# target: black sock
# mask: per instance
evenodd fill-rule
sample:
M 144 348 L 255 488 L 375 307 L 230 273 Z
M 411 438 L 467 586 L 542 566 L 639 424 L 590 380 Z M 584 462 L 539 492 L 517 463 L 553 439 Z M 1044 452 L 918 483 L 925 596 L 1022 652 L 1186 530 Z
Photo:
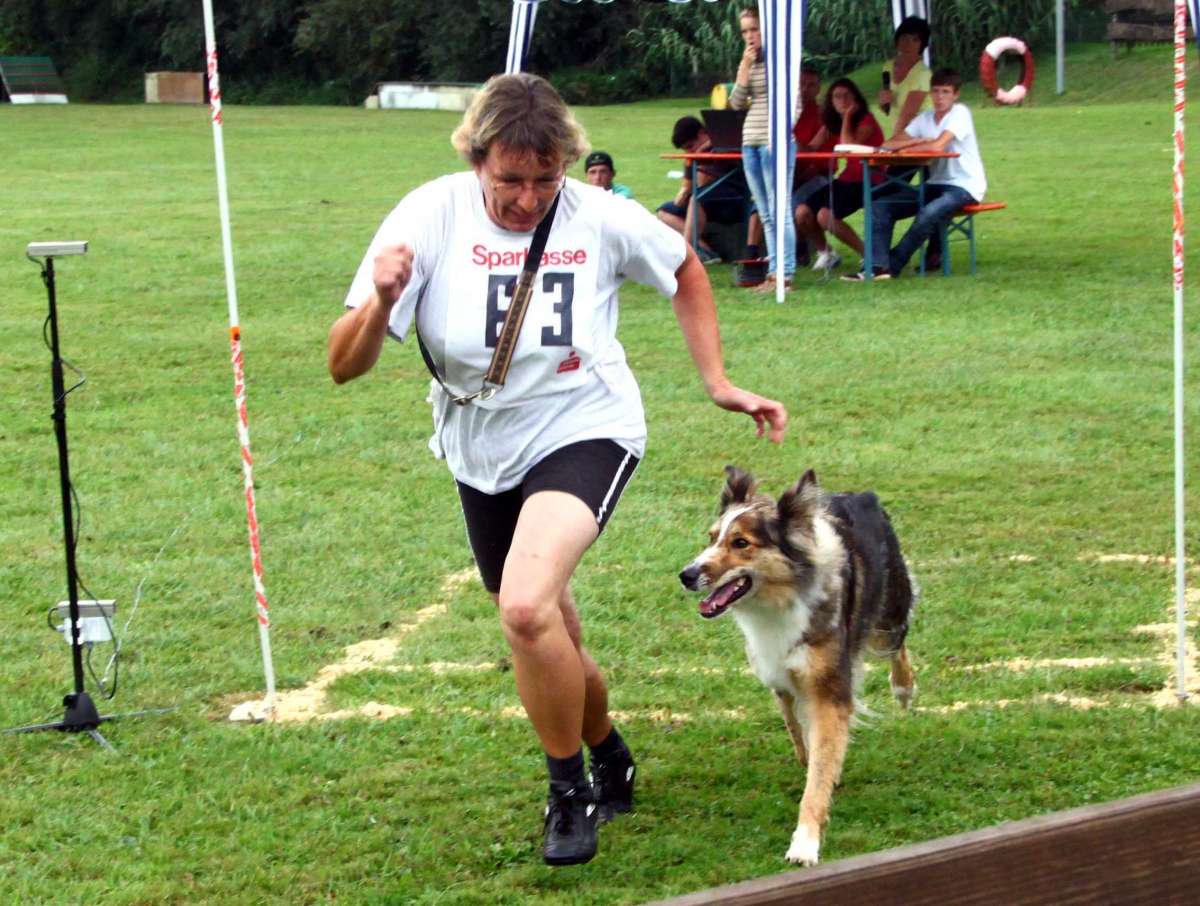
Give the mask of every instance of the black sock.
M 586 781 L 582 748 L 573 755 L 563 758 L 556 758 L 548 754 L 545 755 L 551 783 L 567 784 L 571 786 L 584 786 Z
M 748 244 L 746 247 L 746 259 L 756 259 L 761 257 L 760 248 L 757 244 Z
M 589 746 L 592 762 L 603 761 L 620 752 L 628 752 L 627 745 L 614 725 L 608 736 L 594 747 Z

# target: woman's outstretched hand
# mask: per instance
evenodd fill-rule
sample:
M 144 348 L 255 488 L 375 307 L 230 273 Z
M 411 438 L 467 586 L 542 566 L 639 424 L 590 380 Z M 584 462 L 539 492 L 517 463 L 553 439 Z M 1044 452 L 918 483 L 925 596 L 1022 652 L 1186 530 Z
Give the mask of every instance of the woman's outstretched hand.
M 757 436 L 761 437 L 769 430 L 768 436 L 771 441 L 777 443 L 782 442 L 788 422 L 788 413 L 782 403 L 758 395 L 729 384 L 710 392 L 711 399 L 718 406 L 728 411 L 745 413 L 753 418 L 757 426 Z

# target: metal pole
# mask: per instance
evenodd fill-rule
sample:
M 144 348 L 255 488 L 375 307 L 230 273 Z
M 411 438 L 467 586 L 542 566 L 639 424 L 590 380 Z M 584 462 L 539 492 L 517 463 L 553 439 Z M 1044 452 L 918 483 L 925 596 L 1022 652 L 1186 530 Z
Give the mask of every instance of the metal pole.
M 58 451 L 68 592 L 74 685 L 76 695 L 84 691 L 84 675 L 81 652 L 79 611 L 78 604 L 78 576 L 76 568 L 74 526 L 69 468 L 66 422 L 66 394 L 59 340 L 53 258 L 47 257 L 42 275 L 48 292 L 50 333 L 52 360 L 53 418 Z
M 1061 95 L 1065 92 L 1064 81 L 1065 30 L 1064 0 L 1056 0 L 1056 94 Z

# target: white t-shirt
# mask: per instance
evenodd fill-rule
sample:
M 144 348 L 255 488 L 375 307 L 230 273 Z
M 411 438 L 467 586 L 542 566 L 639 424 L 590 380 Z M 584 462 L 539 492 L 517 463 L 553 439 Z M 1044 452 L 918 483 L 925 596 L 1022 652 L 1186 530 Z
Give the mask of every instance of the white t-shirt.
M 958 153 L 960 157 L 937 159 L 932 162 L 929 183 L 954 185 L 966 190 L 977 203 L 983 200 L 987 184 L 971 114 L 965 105 L 956 102 L 941 120 L 937 122 L 935 111 L 931 110 L 921 113 L 913 119 L 904 131 L 913 138 L 935 139 L 948 129 L 954 136 L 946 150 Z
M 677 290 L 675 274 L 687 254 L 684 239 L 635 202 L 570 178 L 566 180 L 505 385 L 491 400 L 457 406 L 437 387 L 432 396 L 436 434 L 454 477 L 484 493 L 498 493 L 516 486 L 535 463 L 567 444 L 589 439 L 610 438 L 638 457 L 644 455 L 646 430 L 640 392 L 616 337 L 618 288 L 626 278 L 648 285 L 670 298 Z M 457 396 L 480 389 L 510 296 L 533 235 L 501 229 L 487 215 L 477 174 L 468 171 L 439 178 L 412 191 L 384 220 L 362 261 L 344 303 L 351 308 L 364 304 L 373 294 L 373 261 L 380 249 L 403 242 L 414 249 L 412 278 L 391 312 L 389 334 L 403 341 L 416 313 L 418 329 L 444 381 Z

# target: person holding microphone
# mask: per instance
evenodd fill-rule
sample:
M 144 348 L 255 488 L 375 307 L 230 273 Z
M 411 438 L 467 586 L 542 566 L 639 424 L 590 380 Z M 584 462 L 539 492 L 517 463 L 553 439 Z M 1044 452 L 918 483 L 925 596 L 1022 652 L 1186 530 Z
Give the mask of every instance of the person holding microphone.
M 898 134 L 921 112 L 931 108 L 929 97 L 931 72 L 922 57 L 929 44 L 931 33 L 928 23 L 920 17 L 910 16 L 902 21 L 895 31 L 896 56 L 883 64 L 881 89 L 878 95 L 879 108 L 886 120 L 881 124 L 889 137 Z

